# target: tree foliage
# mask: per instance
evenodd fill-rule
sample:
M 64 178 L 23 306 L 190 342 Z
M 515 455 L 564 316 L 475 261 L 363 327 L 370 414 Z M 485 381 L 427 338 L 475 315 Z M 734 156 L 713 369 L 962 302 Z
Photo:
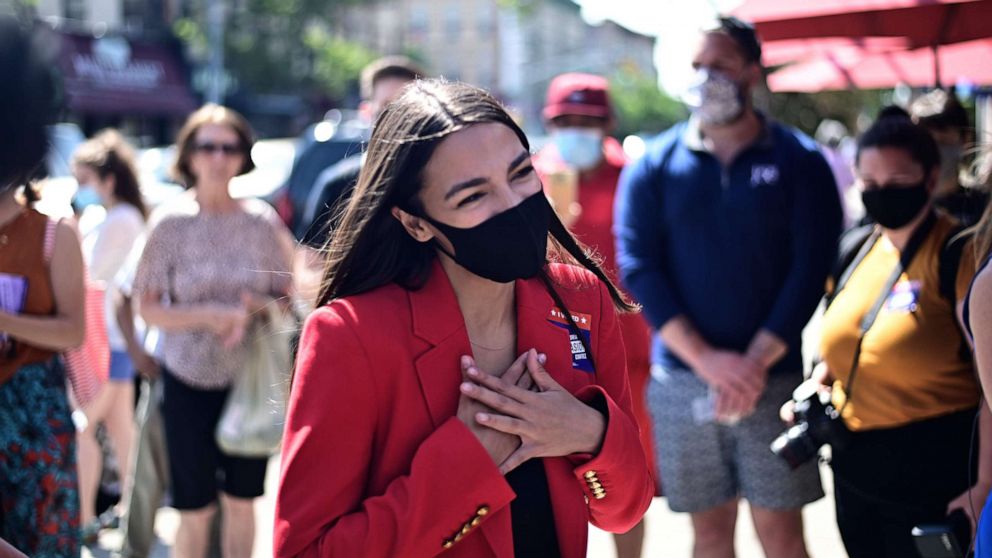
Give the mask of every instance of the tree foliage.
M 335 100 L 342 100 L 351 84 L 357 80 L 360 68 L 373 55 L 359 46 L 329 36 L 326 32 L 344 7 L 363 0 L 250 0 L 235 2 L 225 2 L 226 9 L 224 43 L 225 68 L 242 88 L 258 93 L 304 93 L 316 90 Z M 184 41 L 193 60 L 204 65 L 209 58 L 209 6 L 214 0 L 190 0 L 184 4 L 182 17 L 173 24 L 174 33 Z
M 377 55 L 361 45 L 333 36 L 321 27 L 311 27 L 306 33 L 304 41 L 314 55 L 313 75 L 330 97 L 338 99 L 344 98 L 349 92 L 363 67 L 375 59 Z
M 617 118 L 616 136 L 623 137 L 630 134 L 657 133 L 663 131 L 686 117 L 687 113 L 682 103 L 664 93 L 653 78 L 643 74 L 633 67 L 624 67 L 611 79 L 610 92 Z

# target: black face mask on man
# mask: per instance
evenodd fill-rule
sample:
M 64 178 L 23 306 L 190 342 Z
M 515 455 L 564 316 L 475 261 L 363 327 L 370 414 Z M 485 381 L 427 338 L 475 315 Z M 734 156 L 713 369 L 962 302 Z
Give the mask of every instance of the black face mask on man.
M 502 212 L 473 227 L 460 228 L 439 222 L 424 214 L 424 218 L 444 234 L 454 248 L 454 255 L 449 252 L 435 240 L 440 249 L 460 265 L 474 274 L 495 282 L 504 283 L 535 277 L 545 264 L 551 208 L 542 190 L 517 205 Z
M 919 215 L 930 199 L 930 194 L 927 189 L 926 180 L 911 186 L 886 185 L 862 191 L 862 198 L 867 214 L 877 223 L 881 226 L 888 229 L 899 229 L 910 223 L 915 217 Z

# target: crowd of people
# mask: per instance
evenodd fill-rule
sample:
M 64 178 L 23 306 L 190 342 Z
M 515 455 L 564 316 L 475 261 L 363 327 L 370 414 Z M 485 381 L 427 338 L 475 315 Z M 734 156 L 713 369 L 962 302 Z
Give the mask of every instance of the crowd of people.
M 119 522 L 126 556 L 150 555 L 154 517 L 165 493 L 180 517 L 172 555 L 250 557 L 255 529 L 273 529 L 274 556 L 586 556 L 589 523 L 614 534 L 619 558 L 642 556 L 645 512 L 656 495 L 691 518 L 694 558 L 732 558 L 739 506 L 745 500 L 766 557 L 807 558 L 802 508 L 824 496 L 819 465 L 828 460 L 833 473 L 837 528 L 851 558 L 916 557 L 925 527 L 952 532 L 962 555 L 992 556 L 992 414 L 982 386 L 992 390 L 992 209 L 987 191 L 961 184 L 960 165 L 971 138 L 967 114 L 952 93 L 935 91 L 904 109 L 888 106 L 856 140 L 849 164 L 864 216 L 850 214 L 840 141 L 824 146 L 754 107 L 753 94 L 763 79 L 761 43 L 750 24 L 726 16 L 702 30 L 692 63 L 696 78 L 684 98 L 692 116 L 650 141 L 643 156 L 631 161 L 611 134 L 615 123 L 607 79 L 573 72 L 552 79 L 543 113 L 550 142 L 533 154 L 528 136 L 495 97 L 471 85 L 430 78 L 402 56 L 379 59 L 362 74 L 362 91 L 374 126 L 365 151 L 328 169 L 319 178 L 295 237 L 265 201 L 231 197 L 230 181 L 251 170 L 252 127 L 232 109 L 209 104 L 191 114 L 177 135 L 174 177 L 187 191 L 151 211 L 144 203 L 131 149 L 116 131 L 100 132 L 74 153 L 75 218 L 55 219 L 36 210 L 35 172 L 47 149 L 46 128 L 57 107 L 54 79 L 28 31 L 12 20 L 0 24 L 0 227 L 0 556 L 75 556 L 104 528 Z M 288 386 L 274 525 L 255 525 L 254 501 L 262 495 L 271 452 L 232 448 L 222 423 L 245 376 L 258 365 L 257 339 L 285 321 L 300 320 L 294 364 L 282 370 Z M 121 503 L 99 515 L 95 498 L 104 457 L 95 432 L 102 426 L 123 480 Z M 103 341 L 106 378 L 83 364 L 77 347 Z M 803 329 L 821 307 L 814 367 L 803 361 Z

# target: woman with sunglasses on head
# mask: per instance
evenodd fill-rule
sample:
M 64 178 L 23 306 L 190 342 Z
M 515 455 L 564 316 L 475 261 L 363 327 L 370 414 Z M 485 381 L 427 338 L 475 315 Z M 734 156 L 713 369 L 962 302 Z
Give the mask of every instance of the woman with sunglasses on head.
M 171 479 L 172 505 L 180 511 L 180 523 L 173 552 L 175 556 L 204 556 L 219 494 L 222 509 L 222 547 L 225 556 L 250 556 L 254 534 L 253 500 L 262 495 L 267 459 L 226 455 L 216 444 L 214 433 L 231 386 L 245 366 L 251 340 L 245 336 L 257 311 L 288 295 L 292 241 L 273 210 L 260 200 L 235 200 L 229 193 L 230 180 L 253 169 L 250 153 L 253 139 L 248 123 L 236 111 L 209 104 L 192 114 L 178 134 L 175 174 L 190 190 L 175 203 L 154 217 L 132 289 L 145 322 L 163 331 L 163 418 Z
M 617 311 L 632 308 L 552 212 L 534 170 L 526 136 L 491 96 L 469 85 L 419 80 L 388 106 L 376 122 L 358 185 L 334 234 L 318 306 L 303 330 L 288 413 L 274 536 L 275 556 L 359 556 L 584 557 L 589 522 L 609 531 L 624 532 L 635 525 L 649 506 L 653 488 L 632 412 Z

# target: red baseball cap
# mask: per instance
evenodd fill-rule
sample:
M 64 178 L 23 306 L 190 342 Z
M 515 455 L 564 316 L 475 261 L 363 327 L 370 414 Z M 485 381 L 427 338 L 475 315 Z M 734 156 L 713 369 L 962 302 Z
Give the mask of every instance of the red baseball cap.
M 608 91 L 608 81 L 601 76 L 579 73 L 567 73 L 555 77 L 551 82 L 548 90 L 546 103 L 542 113 L 544 118 L 548 120 L 564 115 L 576 115 L 609 118 L 611 114 L 611 108 Z

